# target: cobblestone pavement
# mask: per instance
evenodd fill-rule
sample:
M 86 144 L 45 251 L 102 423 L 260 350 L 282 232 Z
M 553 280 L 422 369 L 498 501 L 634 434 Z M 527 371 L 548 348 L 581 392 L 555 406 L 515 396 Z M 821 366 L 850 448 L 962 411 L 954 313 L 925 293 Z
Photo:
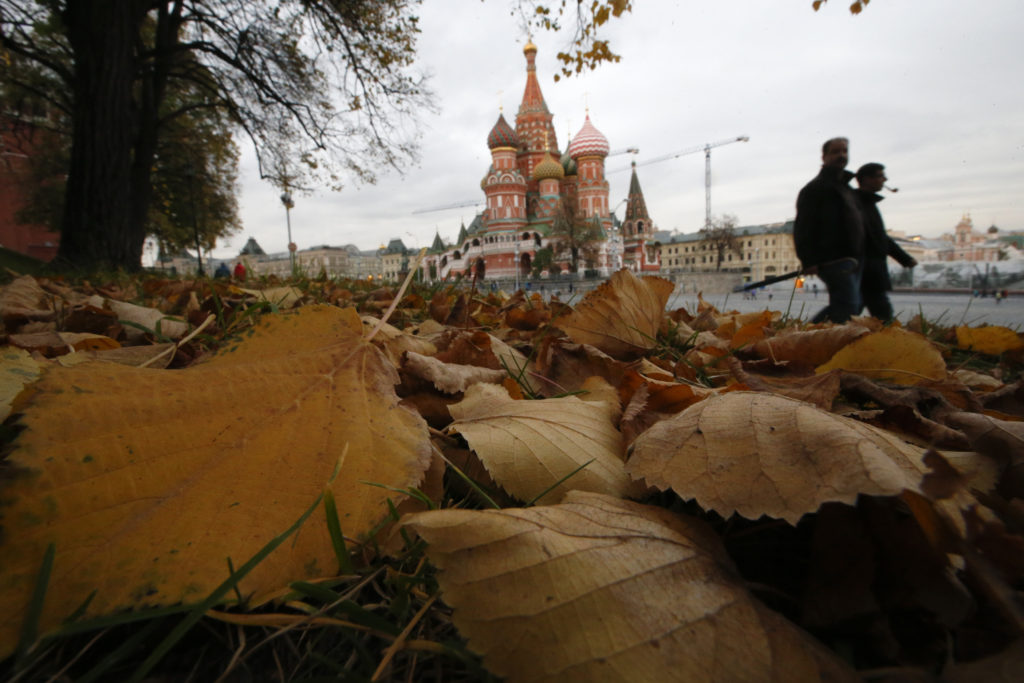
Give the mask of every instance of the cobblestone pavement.
M 964 294 L 896 293 L 891 295 L 896 317 L 904 323 L 920 312 L 932 323 L 953 325 L 966 324 L 975 326 L 985 324 L 1002 325 L 1024 332 L 1024 296 L 1012 296 L 998 303 L 991 297 L 978 298 Z M 713 295 L 704 298 L 720 310 L 736 310 L 742 312 L 753 312 L 768 309 L 788 312 L 791 316 L 807 320 L 827 304 L 827 294 L 821 290 L 816 299 L 811 291 L 781 289 L 758 292 L 756 299 L 744 299 L 741 293 Z M 693 294 L 673 295 L 668 304 L 669 309 L 684 307 L 695 311 L 697 297 Z

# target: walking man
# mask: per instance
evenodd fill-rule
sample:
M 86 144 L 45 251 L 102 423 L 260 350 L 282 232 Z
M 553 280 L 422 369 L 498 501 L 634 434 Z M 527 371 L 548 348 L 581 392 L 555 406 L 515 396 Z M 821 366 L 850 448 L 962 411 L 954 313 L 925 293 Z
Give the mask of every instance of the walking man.
M 860 290 L 864 251 L 864 228 L 856 197 L 848 182 L 855 176 L 846 170 L 849 158 L 849 144 L 846 138 L 838 137 L 826 141 L 822 148 L 822 167 L 818 175 L 803 187 L 797 198 L 794 231 L 795 248 L 804 273 L 818 276 L 827 285 L 829 304 L 813 317 L 812 322 L 830 321 L 843 324 L 862 310 Z
M 883 198 L 879 193 L 887 180 L 882 163 L 871 162 L 860 167 L 856 174 L 858 187 L 856 194 L 859 203 L 865 231 L 865 255 L 861 289 L 862 303 L 872 316 L 888 323 L 893 317 L 893 309 L 888 293 L 893 289 L 886 259 L 891 256 L 904 267 L 911 268 L 917 265 L 917 261 L 903 250 L 886 232 L 883 220 L 877 205 Z

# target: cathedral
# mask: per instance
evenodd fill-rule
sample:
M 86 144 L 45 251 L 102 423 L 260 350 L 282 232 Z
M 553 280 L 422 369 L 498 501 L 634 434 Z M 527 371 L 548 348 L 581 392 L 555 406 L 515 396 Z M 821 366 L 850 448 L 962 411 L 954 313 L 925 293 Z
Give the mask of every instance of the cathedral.
M 634 164 L 624 221 L 620 223 L 609 203 L 610 187 L 605 175 L 605 160 L 609 154 L 609 142 L 591 121 L 588 110 L 584 125 L 569 142 L 564 153 L 559 152 L 553 117 L 546 104 L 536 75 L 536 46 L 529 41 L 523 50 L 526 62 L 526 86 L 513 128 L 501 112 L 486 139 L 492 161 L 480 183 L 485 199 L 485 207 L 468 228 L 463 227 L 455 244 L 446 248 L 437 236 L 429 259 L 431 268 L 441 279 L 464 277 L 483 279 L 542 277 L 557 277 L 575 272 L 595 276 L 606 276 L 623 266 L 640 273 L 659 271 L 658 254 L 654 237 L 656 228 L 648 214 Z

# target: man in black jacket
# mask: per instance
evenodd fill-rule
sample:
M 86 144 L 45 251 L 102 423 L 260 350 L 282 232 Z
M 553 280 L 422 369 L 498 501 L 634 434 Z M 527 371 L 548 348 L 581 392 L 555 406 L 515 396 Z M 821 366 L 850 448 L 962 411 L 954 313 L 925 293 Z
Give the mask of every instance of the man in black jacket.
M 825 142 L 822 149 L 823 165 L 819 174 L 802 189 L 797 198 L 794 237 L 796 251 L 804 272 L 821 278 L 828 288 L 829 304 L 813 318 L 812 322 L 830 321 L 843 324 L 862 309 L 860 291 L 865 239 L 863 222 L 854 192 L 848 183 L 855 176 L 845 170 L 849 159 L 847 138 L 834 138 Z
M 904 267 L 911 268 L 917 265 L 917 261 L 903 250 L 886 232 L 883 220 L 877 205 L 884 198 L 878 194 L 887 180 L 882 163 L 871 162 L 860 167 L 856 174 L 858 189 L 855 194 L 859 202 L 865 230 L 865 249 L 864 270 L 861 283 L 862 304 L 866 307 L 871 315 L 887 323 L 893 318 L 893 309 L 888 294 L 892 287 L 886 259 L 891 256 Z

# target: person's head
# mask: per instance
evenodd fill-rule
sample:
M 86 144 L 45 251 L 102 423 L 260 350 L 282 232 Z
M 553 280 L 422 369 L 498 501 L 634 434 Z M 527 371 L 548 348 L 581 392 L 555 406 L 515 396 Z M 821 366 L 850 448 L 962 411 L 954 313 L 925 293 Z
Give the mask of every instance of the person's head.
M 847 138 L 843 137 L 837 137 L 828 140 L 823 144 L 822 151 L 823 166 L 840 169 L 845 169 L 849 160 L 849 142 Z
M 887 179 L 884 171 L 885 167 L 881 164 L 876 162 L 871 162 L 863 165 L 856 171 L 856 177 L 859 188 L 863 190 L 876 193 L 881 191 Z

